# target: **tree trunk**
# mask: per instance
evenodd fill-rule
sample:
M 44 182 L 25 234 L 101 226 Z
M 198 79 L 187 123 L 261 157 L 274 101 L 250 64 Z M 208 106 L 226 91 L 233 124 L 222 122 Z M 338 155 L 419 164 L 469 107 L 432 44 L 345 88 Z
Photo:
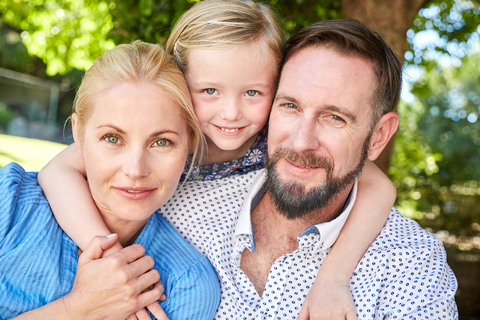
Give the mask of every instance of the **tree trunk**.
M 402 60 L 406 49 L 406 33 L 411 26 L 420 9 L 428 4 L 429 0 L 341 0 L 341 3 L 345 18 L 352 18 L 360 21 L 379 34 Z M 389 164 L 394 145 L 394 139 L 392 138 L 375 163 L 383 172 L 388 173 Z

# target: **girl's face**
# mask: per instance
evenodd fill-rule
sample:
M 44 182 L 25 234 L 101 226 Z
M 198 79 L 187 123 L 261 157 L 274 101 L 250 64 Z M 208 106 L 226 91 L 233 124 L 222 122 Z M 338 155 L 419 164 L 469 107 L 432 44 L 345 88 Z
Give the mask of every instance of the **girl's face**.
M 121 83 L 101 93 L 96 100 L 91 114 L 82 128 L 84 134 L 82 140 L 78 141 L 76 130 L 78 125 L 76 114 L 72 118 L 76 142 L 84 159 L 89 186 L 92 196 L 109 227 L 122 226 L 126 223 L 135 228 L 143 225 L 150 216 L 171 197 L 179 181 L 188 153 L 188 143 L 187 126 L 181 115 L 180 108 L 160 87 L 149 83 L 144 82 L 136 84 Z
M 188 64 L 185 75 L 192 98 L 194 108 L 203 132 L 207 136 L 208 152 L 209 156 L 205 163 L 221 162 L 241 157 L 247 152 L 255 139 L 258 132 L 263 128 L 267 121 L 275 88 L 275 77 L 277 70 L 276 60 L 267 50 L 263 50 L 257 42 L 248 44 L 226 49 L 199 49 L 191 50 L 188 57 Z

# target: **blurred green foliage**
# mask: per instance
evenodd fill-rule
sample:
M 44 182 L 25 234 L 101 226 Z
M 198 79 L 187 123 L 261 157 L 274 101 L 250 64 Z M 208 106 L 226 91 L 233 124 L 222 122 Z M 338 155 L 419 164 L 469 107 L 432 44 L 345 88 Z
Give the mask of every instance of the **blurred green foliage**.
M 1 20 L 18 29 L 16 37 L 20 37 L 27 48 L 30 55 L 40 57 L 47 66 L 47 75 L 63 74 L 73 68 L 84 70 L 89 68 L 95 59 L 116 44 L 127 43 L 137 39 L 164 44 L 170 33 L 171 27 L 178 17 L 194 4 L 197 0 L 126 0 L 122 1 L 96 0 L 0 0 Z M 313 21 L 341 18 L 342 14 L 339 0 L 269 0 L 264 2 L 272 6 L 279 14 L 283 26 L 288 35 L 309 24 Z
M 4 132 L 7 131 L 8 126 L 11 121 L 15 117 L 15 113 L 9 109 L 7 108 L 6 104 L 0 102 L 0 130 L 1 128 Z
M 412 83 L 411 92 L 415 99 L 409 104 L 404 102 L 399 106 L 400 124 L 396 139 L 395 151 L 390 172 L 398 190 L 397 205 L 403 213 L 420 221 L 424 227 L 429 227 L 435 232 L 441 230 L 457 236 L 478 236 L 480 230 L 475 226 L 479 222 L 480 188 L 480 123 L 479 119 L 480 91 L 480 44 L 479 40 L 480 10 L 478 2 L 449 2 L 435 1 L 427 8 L 421 10 L 412 29 L 407 32 L 410 50 L 406 52 L 407 76 L 409 72 L 417 74 L 417 79 Z

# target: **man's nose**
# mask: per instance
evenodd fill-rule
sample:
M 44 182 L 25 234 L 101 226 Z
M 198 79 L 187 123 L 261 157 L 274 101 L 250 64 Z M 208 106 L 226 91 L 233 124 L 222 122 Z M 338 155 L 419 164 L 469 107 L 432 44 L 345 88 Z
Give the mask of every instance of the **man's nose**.
M 222 119 L 228 121 L 235 121 L 240 119 L 241 117 L 241 102 L 234 98 L 228 98 L 225 102 L 222 107 L 221 116 Z
M 290 137 L 293 148 L 296 152 L 301 153 L 307 151 L 313 151 L 317 150 L 320 146 L 320 141 L 318 138 L 318 123 L 316 119 L 312 117 L 303 117 L 298 123 L 296 127 L 292 133 Z
M 128 156 L 126 154 L 126 161 L 122 168 L 123 173 L 130 177 L 132 179 L 139 179 L 148 175 L 150 171 L 148 164 L 146 152 L 139 147 L 131 147 Z

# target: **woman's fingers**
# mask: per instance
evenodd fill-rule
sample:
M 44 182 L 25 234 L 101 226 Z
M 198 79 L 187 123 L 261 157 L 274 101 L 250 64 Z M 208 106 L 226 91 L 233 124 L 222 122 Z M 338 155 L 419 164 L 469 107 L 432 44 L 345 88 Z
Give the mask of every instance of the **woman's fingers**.
M 150 256 L 147 255 L 140 258 L 130 263 L 129 262 L 128 268 L 132 274 L 138 275 L 139 276 L 150 271 L 154 266 L 154 259 Z M 157 281 L 154 281 L 152 284 Z

